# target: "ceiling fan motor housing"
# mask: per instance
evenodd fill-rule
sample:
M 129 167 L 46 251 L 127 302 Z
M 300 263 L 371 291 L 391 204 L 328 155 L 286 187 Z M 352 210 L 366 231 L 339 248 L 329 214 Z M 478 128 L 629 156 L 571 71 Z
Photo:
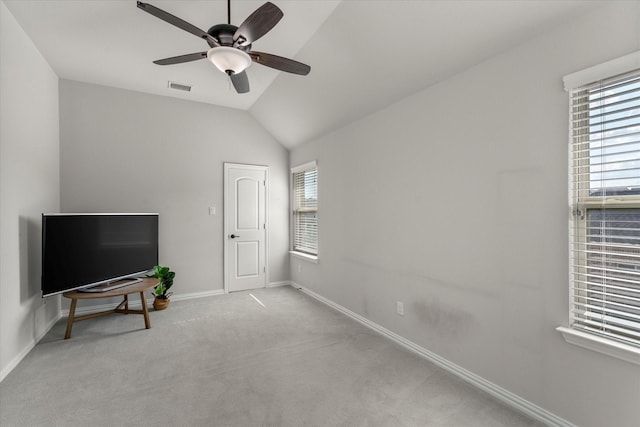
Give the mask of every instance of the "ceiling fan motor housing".
M 234 47 L 242 51 L 249 52 L 251 48 L 251 44 L 244 46 L 240 44 L 243 41 L 241 37 L 234 46 L 234 42 L 233 38 L 238 28 L 237 26 L 230 24 L 218 24 L 211 27 L 207 32 L 211 36 L 218 40 L 221 46 L 227 46 Z

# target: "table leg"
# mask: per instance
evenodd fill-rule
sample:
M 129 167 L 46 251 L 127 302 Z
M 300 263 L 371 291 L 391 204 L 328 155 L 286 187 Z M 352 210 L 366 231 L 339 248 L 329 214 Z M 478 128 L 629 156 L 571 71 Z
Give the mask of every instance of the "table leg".
M 128 312 L 128 295 L 124 295 L 124 296 L 125 306 L 124 304 L 125 311 Z M 125 313 L 127 314 L 129 313 Z
M 142 306 L 146 329 L 150 329 L 150 322 L 147 304 L 144 294 L 144 292 L 140 292 L 140 297 Z
M 74 319 L 76 306 L 77 302 L 77 299 L 73 298 L 70 306 L 67 324 L 67 326 L 64 339 L 69 339 L 71 336 L 72 327 Z

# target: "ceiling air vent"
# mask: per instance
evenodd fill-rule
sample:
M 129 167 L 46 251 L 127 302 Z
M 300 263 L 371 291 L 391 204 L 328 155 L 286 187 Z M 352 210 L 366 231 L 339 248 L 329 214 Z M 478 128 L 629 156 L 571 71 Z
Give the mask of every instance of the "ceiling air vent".
M 189 85 L 182 84 L 170 81 L 168 81 L 168 87 L 171 89 L 183 91 L 188 92 L 190 92 L 192 87 Z

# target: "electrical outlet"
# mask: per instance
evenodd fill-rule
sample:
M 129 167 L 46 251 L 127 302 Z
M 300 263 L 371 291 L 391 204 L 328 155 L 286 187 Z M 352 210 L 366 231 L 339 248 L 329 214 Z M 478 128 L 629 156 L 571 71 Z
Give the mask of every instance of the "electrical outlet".
M 297 265 L 297 269 L 298 273 L 300 273 L 302 269 L 301 270 L 301 265 L 299 262 Z
M 398 300 L 396 304 L 397 314 L 403 316 L 404 316 L 404 306 L 403 302 L 399 301 Z
M 215 206 L 210 206 L 209 209 L 209 215 L 216 215 L 216 210 Z

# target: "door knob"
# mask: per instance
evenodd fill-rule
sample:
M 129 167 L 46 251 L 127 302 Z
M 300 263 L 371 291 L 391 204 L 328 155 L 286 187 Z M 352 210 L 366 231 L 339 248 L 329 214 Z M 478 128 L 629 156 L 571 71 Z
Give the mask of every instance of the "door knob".
M 231 234 L 230 237 L 231 238 L 233 239 L 241 237 L 239 235 Z

